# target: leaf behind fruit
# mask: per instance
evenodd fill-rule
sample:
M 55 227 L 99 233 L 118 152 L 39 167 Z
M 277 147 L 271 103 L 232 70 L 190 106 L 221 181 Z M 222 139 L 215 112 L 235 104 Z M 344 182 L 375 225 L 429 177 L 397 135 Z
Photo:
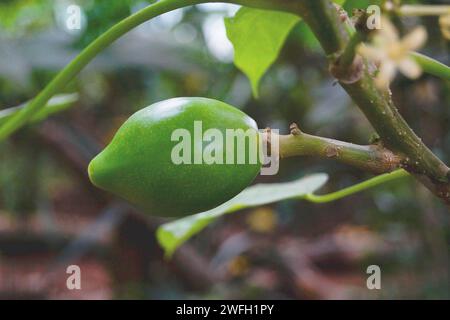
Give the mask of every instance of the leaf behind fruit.
M 268 184 L 257 184 L 246 189 L 229 201 L 211 210 L 190 216 L 171 222 L 161 225 L 158 229 L 156 234 L 158 241 L 163 248 L 167 257 L 170 257 L 178 247 L 218 218 L 225 214 L 249 207 L 254 207 L 284 200 L 289 199 L 300 199 L 317 190 L 325 184 L 328 179 L 328 175 L 323 173 L 318 173 L 289 182 Z

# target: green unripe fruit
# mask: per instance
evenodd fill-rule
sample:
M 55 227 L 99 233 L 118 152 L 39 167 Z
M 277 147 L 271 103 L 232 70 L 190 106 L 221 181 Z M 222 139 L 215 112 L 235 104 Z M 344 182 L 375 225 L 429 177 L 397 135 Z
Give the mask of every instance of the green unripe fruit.
M 225 103 L 216 100 L 197 98 L 176 98 L 156 103 L 135 113 L 123 124 L 107 147 L 90 162 L 88 170 L 92 183 L 98 187 L 111 192 L 141 207 L 153 215 L 164 216 L 183 216 L 211 209 L 227 201 L 239 193 L 251 183 L 261 168 L 260 160 L 251 161 L 254 148 L 258 149 L 258 135 L 256 122 L 241 111 Z M 229 139 L 228 132 L 240 132 L 253 133 L 256 141 L 246 136 L 244 150 L 237 140 Z M 240 155 L 245 157 L 244 163 L 238 161 Z M 223 143 L 219 141 L 220 136 L 224 138 Z

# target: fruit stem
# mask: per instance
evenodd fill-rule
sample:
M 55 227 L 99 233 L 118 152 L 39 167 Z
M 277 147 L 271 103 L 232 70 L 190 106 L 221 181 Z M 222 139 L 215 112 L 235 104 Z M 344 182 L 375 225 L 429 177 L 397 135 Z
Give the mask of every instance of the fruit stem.
M 372 173 L 378 174 L 390 172 L 401 167 L 402 159 L 391 151 L 379 144 L 367 145 L 359 145 L 332 139 L 307 134 L 300 131 L 296 124 L 291 124 L 291 135 L 279 135 L 279 150 L 280 158 L 284 158 L 296 156 L 314 156 L 326 159 L 332 159 Z

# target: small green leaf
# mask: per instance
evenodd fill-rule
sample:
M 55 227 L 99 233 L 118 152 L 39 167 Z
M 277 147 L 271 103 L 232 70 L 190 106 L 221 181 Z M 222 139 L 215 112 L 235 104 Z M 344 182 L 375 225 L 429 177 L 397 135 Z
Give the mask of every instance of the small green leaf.
M 420 66 L 424 72 L 431 74 L 440 78 L 446 80 L 450 81 L 450 67 L 432 58 L 422 54 L 415 52 L 411 52 L 410 55 Z
M 50 99 L 43 109 L 39 111 L 31 118 L 29 122 L 32 123 L 38 122 L 43 120 L 55 113 L 60 112 L 68 108 L 75 102 L 78 100 L 78 94 L 73 93 L 71 94 L 63 94 L 57 95 Z M 18 106 L 0 110 L 0 126 L 6 122 L 15 114 L 27 106 L 29 102 L 23 104 Z
M 166 256 L 170 257 L 176 249 L 194 235 L 198 233 L 220 216 L 245 208 L 258 206 L 293 198 L 301 199 L 312 193 L 325 184 L 328 179 L 328 174 L 321 173 L 308 176 L 291 182 L 268 184 L 257 184 L 246 189 L 234 198 L 214 209 L 164 224 L 157 229 L 157 238 L 160 244 L 163 248 Z
M 382 3 L 382 0 L 348 0 L 344 1 L 333 1 L 343 6 L 345 10 L 349 13 L 352 13 L 353 9 L 361 9 L 365 10 L 371 5 L 377 5 L 381 7 Z M 340 3 L 337 2 L 342 2 Z
M 346 1 L 347 0 L 334 0 L 332 1 L 338 5 L 342 6 Z
M 225 23 L 227 35 L 234 47 L 234 61 L 236 66 L 247 75 L 251 82 L 252 90 L 255 97 L 258 97 L 258 89 L 260 80 L 267 70 L 277 58 L 286 38 L 292 29 L 300 20 L 298 16 L 288 13 L 242 7 L 233 18 L 225 18 Z

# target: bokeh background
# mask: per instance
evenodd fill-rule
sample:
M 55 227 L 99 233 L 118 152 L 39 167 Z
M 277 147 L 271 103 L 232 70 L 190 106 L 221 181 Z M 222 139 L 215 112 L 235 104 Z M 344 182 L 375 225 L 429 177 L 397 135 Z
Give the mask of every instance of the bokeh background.
M 262 80 L 259 100 L 253 99 L 248 79 L 232 64 L 233 50 L 225 35 L 223 17 L 233 15 L 238 6 L 216 4 L 195 6 L 164 15 L 133 30 L 100 55 L 73 81 L 67 84 L 65 92 L 79 92 L 79 99 L 73 107 L 38 124 L 26 127 L 0 146 L 0 298 L 75 299 L 169 299 L 173 298 L 294 299 L 361 299 L 450 298 L 449 267 L 450 230 L 448 210 L 426 190 L 411 179 L 404 179 L 332 203 L 319 205 L 300 201 L 288 201 L 235 213 L 221 219 L 192 239 L 167 262 L 155 239 L 155 229 L 166 220 L 146 215 L 91 185 L 86 174 L 87 163 L 111 138 L 118 127 L 135 111 L 157 101 L 178 96 L 202 96 L 222 100 L 240 108 L 257 120 L 260 127 L 273 127 L 287 133 L 290 122 L 295 122 L 308 133 L 364 144 L 370 140 L 373 130 L 361 113 L 329 75 L 324 55 L 308 28 L 301 22 L 291 33 L 280 57 Z M 85 46 L 114 23 L 145 6 L 152 1 L 132 0 L 1 0 L 0 5 L 0 109 L 17 105 L 32 98 Z M 413 83 L 400 75 L 393 84 L 393 96 L 402 114 L 421 137 L 445 162 L 450 163 L 450 83 L 425 75 Z M 256 182 L 288 181 L 314 172 L 326 172 L 332 178 L 320 192 L 330 192 L 369 178 L 368 174 L 335 162 L 304 157 L 284 160 L 277 176 L 258 177 Z M 436 18 L 410 18 L 395 22 L 404 31 L 419 23 L 427 27 L 429 35 L 425 53 L 449 65 L 449 43 L 442 38 Z M 71 4 L 81 5 L 83 17 L 82 30 L 75 31 L 66 29 L 67 7 Z M 66 268 L 73 264 L 79 265 L 82 273 L 82 290 L 68 290 Z M 368 290 L 366 268 L 371 264 L 380 265 L 382 290 Z M 421 3 L 449 4 L 446 0 Z M 364 7 L 364 1 L 353 1 L 356 6 Z

